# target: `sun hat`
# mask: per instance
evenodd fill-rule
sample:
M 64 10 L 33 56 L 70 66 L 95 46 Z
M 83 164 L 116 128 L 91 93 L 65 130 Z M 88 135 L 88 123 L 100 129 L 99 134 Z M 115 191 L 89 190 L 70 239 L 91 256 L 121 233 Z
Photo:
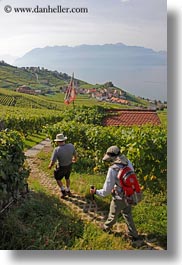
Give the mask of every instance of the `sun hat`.
M 112 146 L 108 148 L 105 155 L 104 156 L 102 160 L 105 162 L 113 162 L 119 164 L 127 165 L 128 163 L 128 159 L 125 157 L 126 156 L 120 153 L 120 149 L 116 146 Z
M 67 137 L 65 136 L 61 133 L 56 135 L 56 139 L 53 141 L 57 142 L 61 142 L 67 140 Z

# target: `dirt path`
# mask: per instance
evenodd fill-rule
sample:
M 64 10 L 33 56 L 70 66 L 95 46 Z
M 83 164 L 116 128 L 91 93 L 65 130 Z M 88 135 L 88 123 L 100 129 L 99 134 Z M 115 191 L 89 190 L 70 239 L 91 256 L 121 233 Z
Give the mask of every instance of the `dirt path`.
M 108 211 L 101 211 L 96 205 L 95 201 L 89 200 L 84 197 L 77 194 L 72 190 L 72 197 L 66 197 L 64 200 L 60 198 L 60 191 L 54 179 L 44 173 L 46 172 L 41 171 L 39 167 L 40 161 L 36 156 L 42 149 L 45 153 L 51 150 L 51 144 L 48 138 L 37 145 L 25 152 L 25 156 L 26 154 L 28 164 L 31 170 L 30 177 L 39 179 L 41 185 L 48 189 L 51 195 L 58 197 L 62 203 L 66 204 L 80 219 L 87 222 L 91 222 L 100 227 L 101 225 L 107 217 Z M 164 250 L 156 244 L 156 239 L 148 240 L 145 238 L 142 242 L 138 242 L 138 245 L 135 246 L 141 249 L 154 250 Z M 117 236 L 121 235 L 121 236 L 125 233 L 126 229 L 126 225 L 123 223 L 116 223 L 113 229 L 113 233 Z

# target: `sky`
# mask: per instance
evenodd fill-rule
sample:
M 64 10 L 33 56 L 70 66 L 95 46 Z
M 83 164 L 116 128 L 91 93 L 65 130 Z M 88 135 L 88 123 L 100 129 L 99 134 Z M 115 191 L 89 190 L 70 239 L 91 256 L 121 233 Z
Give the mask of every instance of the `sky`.
M 117 43 L 121 42 L 127 45 L 142 46 L 147 48 L 151 48 L 157 51 L 163 50 L 167 50 L 167 5 L 166 0 L 77 0 L 0 0 L 0 56 L 5 55 L 9 55 L 17 57 L 22 56 L 27 52 L 35 48 L 39 47 L 62 45 L 74 46 L 84 44 L 94 44 Z M 48 5 L 52 8 L 59 6 L 63 8 L 87 8 L 88 12 L 84 13 L 15 13 L 14 8 L 24 8 L 29 7 L 33 9 L 37 7 L 42 8 L 48 7 Z M 10 11 L 12 12 L 5 12 L 5 10 Z

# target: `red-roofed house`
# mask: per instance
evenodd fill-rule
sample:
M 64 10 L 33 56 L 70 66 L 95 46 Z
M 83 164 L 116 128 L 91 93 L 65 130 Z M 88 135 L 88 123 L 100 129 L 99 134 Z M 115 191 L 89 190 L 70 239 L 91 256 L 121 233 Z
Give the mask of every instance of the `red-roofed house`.
M 161 124 L 161 122 L 155 110 L 144 110 L 126 109 L 120 110 L 122 109 L 118 110 L 108 110 L 108 116 L 104 118 L 103 123 L 104 126 L 120 126 L 125 125 L 123 126 L 138 125 L 142 125 L 146 124 L 159 125 Z

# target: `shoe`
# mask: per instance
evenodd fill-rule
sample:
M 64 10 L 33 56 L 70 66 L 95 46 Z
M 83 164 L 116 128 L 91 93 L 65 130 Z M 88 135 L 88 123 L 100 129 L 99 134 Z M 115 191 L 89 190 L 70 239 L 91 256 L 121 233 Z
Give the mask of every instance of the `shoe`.
M 66 191 L 66 196 L 67 194 L 70 198 L 72 195 L 70 191 Z
M 111 228 L 106 227 L 103 225 L 101 225 L 100 228 L 101 228 L 103 232 L 105 232 L 109 234 L 113 233 L 112 232 Z
M 131 236 L 133 237 L 129 237 L 132 242 L 135 242 L 139 240 L 141 239 L 138 237 Z
M 134 238 L 133 242 L 132 240 L 131 243 L 132 247 L 137 248 L 139 248 L 145 245 L 146 245 L 144 241 L 144 240 L 139 237 L 138 238 Z
M 64 199 L 66 195 L 67 195 L 65 190 L 61 190 L 61 198 Z
M 145 243 L 142 237 L 140 236 L 135 237 L 133 236 L 128 236 L 128 238 L 131 243 L 132 247 L 137 248 L 139 248 L 143 246 L 144 244 L 145 246 Z
M 126 236 L 129 240 L 133 242 L 136 241 L 141 240 L 141 239 L 140 235 L 134 236 L 132 234 L 128 233 L 127 232 Z

